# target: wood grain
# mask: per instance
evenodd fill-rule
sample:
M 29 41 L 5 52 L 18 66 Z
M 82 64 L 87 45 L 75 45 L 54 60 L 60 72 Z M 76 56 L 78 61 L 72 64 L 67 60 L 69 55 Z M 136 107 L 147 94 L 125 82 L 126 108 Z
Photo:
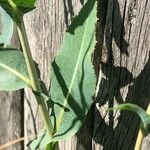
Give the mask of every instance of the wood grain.
M 150 60 L 149 53 L 150 49 L 149 45 L 150 41 L 149 34 L 150 36 L 150 10 L 150 1 L 144 0 L 140 1 L 136 0 L 99 0 L 98 10 L 97 39 L 98 40 L 95 53 L 95 65 L 96 73 L 100 72 L 101 73 L 99 85 L 99 91 L 95 100 L 95 108 L 92 108 L 86 121 L 86 122 L 78 133 L 73 138 L 59 142 L 59 150 L 133 150 L 139 126 L 139 119 L 135 114 L 124 111 L 122 112 L 106 112 L 106 108 L 115 106 L 124 102 L 136 103 L 146 109 L 148 104 L 150 101 L 150 78 L 149 74 L 150 66 Z M 50 0 L 39 0 L 37 7 L 34 11 L 25 16 L 25 24 L 34 59 L 35 59 L 38 64 L 41 71 L 41 79 L 45 81 L 47 88 L 50 82 L 50 64 L 57 51 L 59 48 L 64 36 L 64 33 L 71 21 L 74 15 L 78 13 L 81 7 L 82 0 Z M 6 93 L 0 93 L 1 98 L 0 113 L 0 122 L 3 122 L 0 126 L 0 143 L 4 143 L 22 135 L 22 131 L 24 130 L 24 136 L 35 135 L 43 126 L 42 120 L 35 100 L 30 90 L 25 88 L 24 104 L 22 100 L 20 92 Z M 148 150 L 150 145 L 149 136 L 144 139 L 142 150 Z M 25 145 L 29 140 L 25 140 L 24 148 L 19 144 L 9 148 L 9 150 L 14 149 L 27 149 Z M 23 106 L 24 108 L 24 115 L 19 115 L 23 113 Z M 15 37 L 15 43 L 18 41 Z M 22 121 L 22 117 L 24 117 L 24 121 Z
M 115 1 L 108 0 L 106 6 L 107 12 L 105 16 L 106 20 L 105 25 L 104 39 L 103 46 L 100 50 L 102 55 L 101 58 L 101 69 L 102 73 L 100 85 L 99 86 L 100 90 L 96 100 L 97 102 L 95 110 L 95 116 L 93 141 L 94 149 L 117 150 L 130 150 L 134 149 L 134 145 L 136 140 L 136 137 L 139 126 L 139 118 L 134 114 L 126 111 L 118 112 L 106 112 L 106 109 L 125 102 L 131 103 L 135 103 L 141 106 L 146 109 L 149 102 L 149 98 L 150 94 L 149 90 L 150 88 L 149 84 L 150 80 L 149 76 L 150 62 L 149 54 L 150 48 L 148 44 L 150 40 L 149 36 L 150 28 L 149 17 L 150 13 L 149 9 L 150 5 L 150 2 L 145 0 L 141 1 L 131 0 L 113 0 Z M 143 144 L 143 149 L 147 150 L 149 145 L 149 141 L 147 136 Z
M 21 95 L 19 91 L 17 92 L 8 93 L 0 92 L 0 104 L 1 102 L 0 109 L 0 145 L 3 144 L 5 144 L 9 142 L 19 138 L 22 136 L 23 136 L 23 121 L 22 123 L 23 118 L 22 113 L 23 115 L 23 108 L 22 106 Z M 11 146 L 5 149 L 8 150 L 20 150 L 22 147 L 23 146 L 22 143 L 18 143 L 15 145 Z

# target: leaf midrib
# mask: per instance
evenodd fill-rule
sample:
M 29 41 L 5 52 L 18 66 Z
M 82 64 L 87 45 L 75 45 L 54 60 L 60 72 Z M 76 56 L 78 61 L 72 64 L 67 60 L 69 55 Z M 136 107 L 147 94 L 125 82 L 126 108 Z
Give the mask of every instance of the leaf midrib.
M 31 85 L 31 83 L 29 79 L 17 71 L 8 66 L 1 63 L 0 62 L 0 67 L 4 68 L 5 69 L 13 74 L 25 82 L 29 85 Z
M 81 54 L 84 44 L 85 40 L 85 36 L 87 32 L 87 25 L 89 21 L 89 18 L 88 18 L 85 24 L 84 33 L 82 39 L 82 43 L 80 48 L 78 57 L 74 72 L 72 78 L 69 88 L 66 98 L 64 100 L 63 106 L 65 107 L 67 104 L 70 93 L 75 80 L 76 74 L 78 69 L 79 63 L 79 61 L 81 57 L 82 52 Z M 63 108 L 62 108 L 58 116 L 58 119 L 56 121 L 56 132 L 58 130 L 60 126 L 63 119 L 64 112 L 65 112 Z

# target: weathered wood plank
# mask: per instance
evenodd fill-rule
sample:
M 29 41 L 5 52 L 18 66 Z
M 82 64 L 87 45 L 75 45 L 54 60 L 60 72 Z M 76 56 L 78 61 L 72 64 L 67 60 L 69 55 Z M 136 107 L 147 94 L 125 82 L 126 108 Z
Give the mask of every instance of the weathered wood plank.
M 99 5 L 99 17 L 97 37 L 98 41 L 97 50 L 95 56 L 101 56 L 101 69 L 102 73 L 100 85 L 100 89 L 96 101 L 93 139 L 93 145 L 91 142 L 91 134 L 93 127 L 93 116 L 92 112 L 89 119 L 80 132 L 70 139 L 60 142 L 59 146 L 61 150 L 98 150 L 102 149 L 117 150 L 123 149 L 124 150 L 132 150 L 134 146 L 139 125 L 139 120 L 136 115 L 128 112 L 114 113 L 107 113 L 104 109 L 125 102 L 130 102 L 138 104 L 146 108 L 149 102 L 150 94 L 150 83 L 149 72 L 150 68 L 149 57 L 149 53 L 150 49 L 149 44 L 150 40 L 149 36 L 150 28 L 149 18 L 150 12 L 149 13 L 150 2 L 146 0 L 141 1 L 131 0 L 100 0 Z M 49 86 L 50 63 L 53 57 L 60 46 L 65 31 L 70 22 L 70 19 L 78 12 L 81 7 L 81 4 L 79 0 L 75 0 L 71 1 L 67 0 L 62 1 L 56 0 L 40 0 L 37 9 L 25 16 L 27 32 L 33 55 L 35 59 L 39 64 L 39 68 L 42 70 L 41 77 L 47 83 L 46 86 Z M 22 105 L 20 101 L 20 93 L 15 93 L 15 98 L 14 97 L 14 93 L 2 93 L 1 95 L 0 120 L 4 124 L 0 128 L 0 135 L 6 135 L 4 136 L 0 136 L 0 142 L 10 141 L 13 137 L 17 138 L 22 134 L 21 123 L 21 117 L 18 113 L 22 113 Z M 37 105 L 30 90 L 26 89 L 24 109 L 25 111 L 24 126 L 25 136 L 34 135 L 43 125 L 41 121 L 41 117 L 38 111 Z M 144 141 L 142 149 L 147 150 L 150 144 L 148 136 Z M 96 61 L 95 65 L 99 65 L 99 59 L 96 57 Z M 18 134 L 14 135 L 15 132 L 10 131 L 15 128 Z M 10 119 L 7 126 L 7 117 L 13 117 Z M 14 99 L 15 99 L 15 108 L 11 109 L 14 104 Z M 9 122 L 13 126 L 9 129 Z M 20 145 L 17 145 L 17 149 L 21 149 Z M 3 113 L 5 109 L 6 114 L 4 117 Z M 9 103 L 5 100 L 9 97 Z M 17 107 L 20 111 L 15 112 Z M 7 116 L 11 111 L 11 115 Z M 16 126 L 15 122 L 19 123 Z M 9 138 L 7 136 L 9 132 Z
M 150 29 L 149 17 L 150 13 L 149 9 L 150 7 L 150 1 L 142 0 L 144 1 L 128 0 L 108 0 L 106 8 L 107 8 L 105 28 L 105 33 L 103 46 L 100 50 L 102 51 L 101 62 L 102 77 L 100 84 L 100 91 L 97 98 L 97 102 L 95 112 L 95 121 L 93 143 L 93 147 L 97 150 L 101 149 L 112 150 L 130 150 L 134 149 L 134 145 L 135 143 L 139 125 L 139 118 L 135 114 L 127 112 L 115 113 L 117 112 L 106 112 L 106 108 L 111 107 L 124 102 L 136 103 L 146 109 L 148 105 L 149 101 L 150 93 L 149 95 L 150 84 L 149 71 L 150 67 L 149 54 L 150 49 L 149 44 L 150 39 L 149 35 Z M 149 141 L 147 137 L 143 145 L 143 149 L 148 149 Z
M 0 104 L 1 102 L 0 109 L 0 145 L 3 144 L 5 144 L 9 142 L 17 139 L 23 136 L 23 129 L 22 131 L 23 119 L 22 115 L 23 113 L 23 108 L 21 99 L 21 95 L 19 91 L 17 92 L 8 93 L 4 92 L 0 92 Z M 18 144 L 11 146 L 5 149 L 12 150 L 21 150 L 22 146 L 24 146 L 20 143 L 16 143 Z

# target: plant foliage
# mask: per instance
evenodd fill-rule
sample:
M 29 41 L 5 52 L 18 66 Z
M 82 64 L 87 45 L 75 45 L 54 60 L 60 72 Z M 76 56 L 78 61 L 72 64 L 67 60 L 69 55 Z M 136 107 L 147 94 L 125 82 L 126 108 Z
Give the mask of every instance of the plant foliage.
M 46 126 L 39 134 L 37 138 L 30 142 L 28 145 L 32 150 L 45 148 L 50 150 L 54 148 L 57 141 L 65 139 L 75 134 L 79 129 L 83 123 L 88 112 L 93 102 L 92 97 L 94 95 L 96 83 L 96 78 L 92 63 L 92 54 L 94 50 L 96 42 L 95 33 L 95 27 L 97 19 L 97 4 L 96 0 L 86 0 L 85 4 L 78 15 L 74 19 L 72 23 L 69 27 L 60 50 L 52 63 L 51 84 L 50 90 L 48 94 L 42 93 L 44 91 L 39 81 L 37 68 L 32 58 L 30 49 L 26 35 L 23 20 L 23 15 L 28 12 L 34 9 L 35 7 L 36 0 L 0 0 L 0 5 L 3 9 L 1 10 L 3 25 L 0 37 L 0 90 L 11 91 L 20 89 L 25 87 L 30 86 L 34 92 L 37 101 L 40 106 Z M 146 113 L 143 109 L 136 105 L 127 103 L 108 110 L 128 110 L 136 113 L 140 118 L 142 122 L 142 126 L 146 134 L 150 132 L 150 115 Z M 10 43 L 13 32 L 13 21 L 16 23 L 20 39 L 22 46 L 23 52 L 12 48 L 6 48 Z M 47 108 L 50 103 L 51 113 L 50 117 Z M 30 80 L 28 76 L 28 71 L 30 74 Z M 48 131 L 51 131 L 52 134 L 48 134 Z
M 142 109 L 142 108 L 137 105 L 129 103 L 125 103 L 127 104 L 123 104 L 113 108 L 107 109 L 110 110 L 126 110 L 131 111 L 135 113 L 140 117 L 142 123 L 142 127 L 145 135 L 146 134 L 147 135 L 150 131 L 150 115 L 146 113 L 146 111 Z
M 0 90 L 11 91 L 20 89 L 26 87 L 30 85 L 30 81 L 28 77 L 28 73 L 25 62 L 24 57 L 22 52 L 15 49 L 0 49 Z
M 95 74 L 92 63 L 92 54 L 95 47 L 96 42 L 95 35 L 95 27 L 97 19 L 96 12 L 96 0 L 88 0 L 81 10 L 78 16 L 74 18 L 72 23 L 69 28 L 64 40 L 61 48 L 57 55 L 52 64 L 51 84 L 50 93 L 50 99 L 54 102 L 52 110 L 51 119 L 54 125 L 55 133 L 51 140 L 48 136 L 44 129 L 39 136 L 40 137 L 36 139 L 31 143 L 29 145 L 32 150 L 38 148 L 40 149 L 50 142 L 55 141 L 61 140 L 69 137 L 75 134 L 79 130 L 92 103 L 93 102 L 92 97 L 94 95 L 95 89 L 96 79 Z
M 0 34 L 0 42 L 1 46 L 0 47 L 5 47 L 10 44 L 11 39 L 13 34 L 13 20 L 11 18 L 5 11 L 1 6 L 0 8 L 1 20 L 2 26 L 2 30 Z
M 0 0 L 0 6 L 2 6 L 5 10 L 12 18 L 15 22 L 21 21 L 20 20 L 21 16 L 26 13 L 34 9 L 35 8 L 35 4 L 37 0 Z

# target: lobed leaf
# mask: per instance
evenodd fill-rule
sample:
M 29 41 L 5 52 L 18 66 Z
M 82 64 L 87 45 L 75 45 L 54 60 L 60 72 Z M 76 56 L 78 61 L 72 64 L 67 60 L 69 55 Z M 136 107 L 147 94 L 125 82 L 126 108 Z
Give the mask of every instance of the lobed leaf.
M 81 10 L 78 16 L 74 18 L 73 22 L 69 28 L 64 40 L 61 48 L 52 64 L 51 84 L 50 95 L 53 102 L 54 100 L 54 105 L 52 109 L 53 110 L 51 118 L 56 132 L 51 140 L 46 132 L 41 132 L 39 137 L 29 144 L 30 149 L 41 149 L 46 146 L 49 142 L 61 140 L 70 137 L 76 133 L 79 129 L 83 123 L 88 111 L 93 103 L 92 97 L 95 92 L 96 79 L 95 74 L 92 63 L 91 56 L 94 50 L 96 42 L 95 33 L 95 27 L 97 19 L 96 12 L 96 7 L 97 5 L 96 0 L 88 0 Z
M 0 8 L 1 22 L 2 28 L 1 26 L 2 30 L 0 34 L 0 42 L 1 46 L 0 47 L 5 47 L 9 45 L 10 44 L 13 33 L 13 21 L 9 15 L 7 13 L 1 6 Z
M 28 73 L 25 62 L 24 57 L 22 52 L 14 49 L 4 49 L 0 48 L 0 90 L 3 91 L 1 90 L 7 91 L 11 91 L 21 89 L 25 87 L 30 86 L 30 81 L 28 77 Z

